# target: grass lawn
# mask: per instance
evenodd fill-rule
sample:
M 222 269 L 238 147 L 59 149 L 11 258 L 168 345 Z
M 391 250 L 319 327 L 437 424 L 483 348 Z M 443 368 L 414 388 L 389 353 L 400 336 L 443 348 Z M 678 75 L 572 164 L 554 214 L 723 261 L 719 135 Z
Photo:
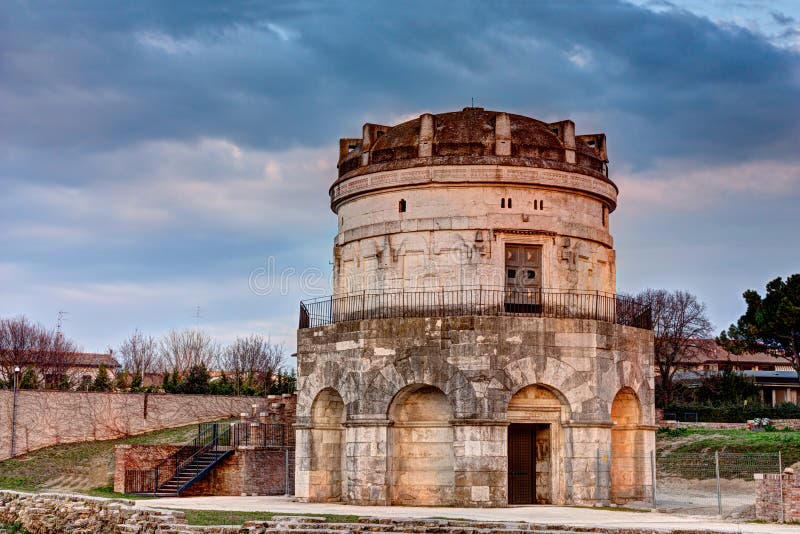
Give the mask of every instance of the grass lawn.
M 670 433 L 658 432 L 658 450 L 671 449 L 671 453 L 691 453 L 720 451 L 742 453 L 773 453 L 782 452 L 783 466 L 788 466 L 800 461 L 800 431 L 755 432 L 742 429 L 728 430 L 694 429 L 683 429 L 679 432 L 671 431 Z
M 358 521 L 359 516 L 355 515 L 308 514 L 290 514 L 282 513 L 242 511 L 198 510 L 182 509 L 178 511 L 185 512 L 187 521 L 191 525 L 240 525 L 247 521 L 266 521 L 270 520 L 275 516 L 280 516 L 301 515 L 304 517 L 324 517 L 328 522 L 335 523 L 353 523 Z
M 183 444 L 197 433 L 197 425 L 188 425 L 115 440 L 96 441 L 52 446 L 34 451 L 29 454 L 0 462 L 0 488 L 24 491 L 41 491 L 51 488 L 55 491 L 70 491 L 110 497 L 128 497 L 114 492 L 109 486 L 113 475 L 114 446 L 118 444 Z

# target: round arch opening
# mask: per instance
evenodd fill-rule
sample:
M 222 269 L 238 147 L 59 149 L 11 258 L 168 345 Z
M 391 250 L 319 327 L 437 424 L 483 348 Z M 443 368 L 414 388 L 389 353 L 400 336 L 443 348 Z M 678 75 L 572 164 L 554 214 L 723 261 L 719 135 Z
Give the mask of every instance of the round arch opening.
M 344 424 L 346 415 L 344 403 L 339 393 L 330 387 L 319 392 L 311 406 L 311 461 L 309 481 L 309 502 L 333 502 L 342 500 L 344 492 Z
M 562 394 L 553 388 L 540 384 L 532 384 L 518 390 L 511 398 L 508 405 L 506 417 L 509 422 L 507 443 L 508 465 L 508 504 L 552 504 L 565 502 L 565 480 L 563 475 L 564 447 L 564 432 L 563 423 L 569 420 L 569 406 Z
M 617 392 L 611 406 L 611 420 L 614 425 L 611 431 L 611 450 L 610 497 L 612 502 L 621 503 L 643 499 L 646 479 L 647 479 L 644 436 L 641 426 L 641 405 L 639 399 L 634 390 L 628 387 L 624 387 Z
M 411 385 L 401 390 L 390 404 L 387 415 L 391 425 L 389 434 L 390 498 L 392 505 L 415 505 L 440 506 L 453 504 L 455 482 L 452 417 L 453 411 L 450 401 L 440 389 L 429 385 Z

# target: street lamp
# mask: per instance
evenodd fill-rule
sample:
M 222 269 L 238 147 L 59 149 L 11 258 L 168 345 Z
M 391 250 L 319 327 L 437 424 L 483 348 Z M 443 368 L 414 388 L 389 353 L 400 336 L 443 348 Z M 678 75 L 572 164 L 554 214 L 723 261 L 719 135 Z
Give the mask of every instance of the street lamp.
M 10 455 L 13 459 L 15 455 L 15 438 L 16 434 L 15 430 L 16 420 L 17 402 L 18 380 L 18 376 L 21 370 L 19 366 L 15 366 L 13 370 L 13 395 L 12 410 L 11 433 L 11 448 Z

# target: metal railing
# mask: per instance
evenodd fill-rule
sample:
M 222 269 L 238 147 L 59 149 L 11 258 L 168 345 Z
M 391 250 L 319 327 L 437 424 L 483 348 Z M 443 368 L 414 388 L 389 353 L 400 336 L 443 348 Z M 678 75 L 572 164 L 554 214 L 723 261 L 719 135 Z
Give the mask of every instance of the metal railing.
M 230 431 L 224 443 L 220 440 L 220 444 L 232 447 L 242 446 L 263 447 L 293 447 L 295 442 L 294 437 L 294 432 L 290 425 L 282 423 L 244 422 L 235 422 L 228 425 Z M 217 423 L 204 423 L 200 425 L 201 432 L 205 428 L 217 425 L 224 426 Z
M 145 469 L 126 469 L 125 474 L 125 492 L 131 494 L 154 494 L 167 482 L 180 474 L 190 473 L 194 477 L 200 475 L 203 466 L 195 464 L 195 460 L 205 453 L 228 451 L 240 446 L 293 448 L 295 443 L 293 430 L 289 425 L 281 423 L 260 423 L 239 422 L 229 424 L 221 423 L 205 423 L 198 425 L 198 432 L 197 436 L 151 468 Z
M 652 329 L 651 311 L 649 307 L 629 297 L 601 292 L 587 292 L 566 290 L 491 288 L 482 287 L 469 289 L 439 289 L 407 291 L 364 292 L 306 300 L 300 303 L 299 329 L 309 328 L 349 321 L 394 318 L 463 316 L 525 316 L 587 319 L 603 321 L 646 329 Z
M 230 449 L 230 429 L 213 425 L 198 428 L 198 435 L 192 440 L 182 446 L 169 456 L 161 461 L 152 468 L 146 469 L 126 470 L 125 481 L 125 492 L 133 494 L 140 493 L 156 493 L 160 487 L 180 473 L 191 470 L 196 459 L 200 456 L 208 452 Z

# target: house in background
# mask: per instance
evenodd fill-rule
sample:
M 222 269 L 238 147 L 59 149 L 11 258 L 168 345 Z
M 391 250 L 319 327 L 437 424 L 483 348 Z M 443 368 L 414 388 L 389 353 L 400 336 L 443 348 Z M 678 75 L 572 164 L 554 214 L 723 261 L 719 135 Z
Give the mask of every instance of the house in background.
M 58 389 L 63 382 L 65 378 L 69 379 L 72 388 L 85 389 L 95 380 L 101 366 L 105 367 L 112 381 L 121 367 L 112 352 L 104 353 L 73 352 L 53 353 L 46 353 L 30 351 L 14 358 L 7 357 L 6 362 L 21 369 L 23 373 L 29 368 L 35 370 L 37 380 L 41 387 L 52 389 Z
M 796 373 L 787 360 L 767 353 L 757 353 L 733 354 L 717 344 L 713 339 L 700 341 L 696 350 L 682 360 L 681 371 L 675 374 L 674 380 L 690 386 L 699 387 L 706 376 L 725 371 L 736 371 L 747 377 L 752 378 L 761 391 L 761 398 L 766 405 L 775 406 L 788 402 L 797 404 L 800 397 L 800 382 Z

